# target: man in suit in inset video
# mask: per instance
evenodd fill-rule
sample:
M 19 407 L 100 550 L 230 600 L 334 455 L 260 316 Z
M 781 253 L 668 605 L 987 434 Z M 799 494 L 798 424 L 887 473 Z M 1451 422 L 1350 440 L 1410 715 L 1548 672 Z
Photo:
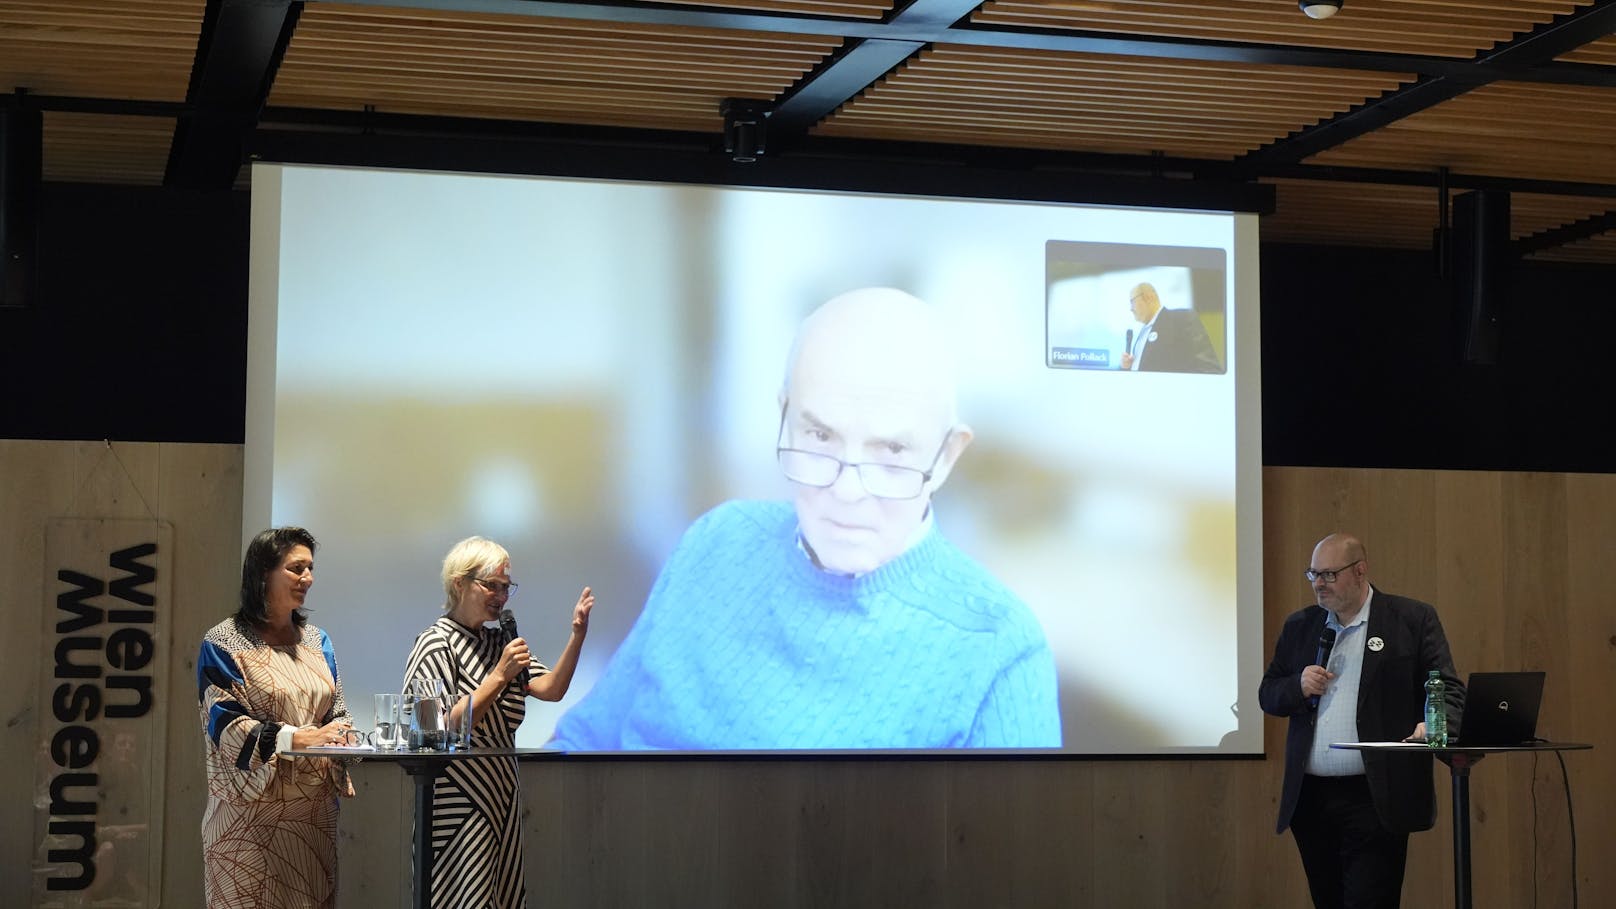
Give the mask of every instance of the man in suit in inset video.
M 1122 370 L 1197 373 L 1222 373 L 1223 367 L 1199 316 L 1190 310 L 1164 308 L 1155 287 L 1149 283 L 1140 283 L 1130 291 L 1130 307 L 1136 320 L 1145 327 L 1135 335 L 1131 350 L 1123 352 L 1120 363 Z

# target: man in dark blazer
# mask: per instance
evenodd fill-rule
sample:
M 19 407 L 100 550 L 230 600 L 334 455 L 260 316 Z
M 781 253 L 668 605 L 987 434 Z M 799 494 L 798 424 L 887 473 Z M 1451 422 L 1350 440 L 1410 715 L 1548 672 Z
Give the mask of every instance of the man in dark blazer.
M 1140 283 L 1130 291 L 1130 308 L 1134 316 L 1143 326 L 1131 350 L 1122 352 L 1121 367 L 1125 370 L 1200 373 L 1221 373 L 1223 367 L 1200 318 L 1194 311 L 1163 308 L 1158 293 L 1151 283 Z
M 1300 852 L 1315 907 L 1398 907 L 1410 832 L 1432 828 L 1437 814 L 1430 754 L 1369 752 L 1329 748 L 1331 742 L 1382 742 L 1424 738 L 1424 684 L 1431 669 L 1444 677 L 1449 734 L 1455 737 L 1464 695 L 1440 621 L 1431 605 L 1380 591 L 1370 586 L 1365 548 L 1355 537 L 1337 532 L 1317 543 L 1307 573 L 1318 602 L 1287 617 L 1258 691 L 1264 712 L 1289 719 L 1277 833 L 1290 828 Z M 1332 652 L 1321 659 L 1321 639 L 1327 627 L 1337 632 Z

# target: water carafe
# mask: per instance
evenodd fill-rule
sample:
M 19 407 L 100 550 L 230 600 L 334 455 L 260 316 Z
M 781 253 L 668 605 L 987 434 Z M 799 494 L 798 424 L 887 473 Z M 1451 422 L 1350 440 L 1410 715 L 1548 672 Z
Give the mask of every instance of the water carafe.
M 443 679 L 418 679 L 410 682 L 405 697 L 409 712 L 408 743 L 410 748 L 416 750 L 447 751 L 449 746 L 445 689 Z

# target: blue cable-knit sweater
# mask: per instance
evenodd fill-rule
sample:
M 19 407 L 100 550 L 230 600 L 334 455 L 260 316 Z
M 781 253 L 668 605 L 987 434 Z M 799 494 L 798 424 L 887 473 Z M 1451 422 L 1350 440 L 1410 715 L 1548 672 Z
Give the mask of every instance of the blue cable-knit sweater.
M 873 572 L 854 578 L 817 569 L 798 544 L 796 513 L 786 502 L 731 501 L 702 516 L 687 532 L 664 567 L 637 622 L 587 696 L 559 720 L 553 745 L 572 751 L 606 750 L 1002 748 L 1058 747 L 1062 744 L 1055 669 L 1050 649 L 1033 614 L 1016 596 L 932 527 L 910 550 Z

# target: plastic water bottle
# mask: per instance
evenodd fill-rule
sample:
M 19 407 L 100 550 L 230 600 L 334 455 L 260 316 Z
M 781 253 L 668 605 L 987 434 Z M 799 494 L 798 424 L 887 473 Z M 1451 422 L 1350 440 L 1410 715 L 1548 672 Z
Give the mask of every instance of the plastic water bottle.
M 1446 747 L 1448 743 L 1446 724 L 1445 684 L 1438 670 L 1431 670 L 1424 685 L 1426 693 L 1425 710 L 1426 742 L 1430 747 Z

